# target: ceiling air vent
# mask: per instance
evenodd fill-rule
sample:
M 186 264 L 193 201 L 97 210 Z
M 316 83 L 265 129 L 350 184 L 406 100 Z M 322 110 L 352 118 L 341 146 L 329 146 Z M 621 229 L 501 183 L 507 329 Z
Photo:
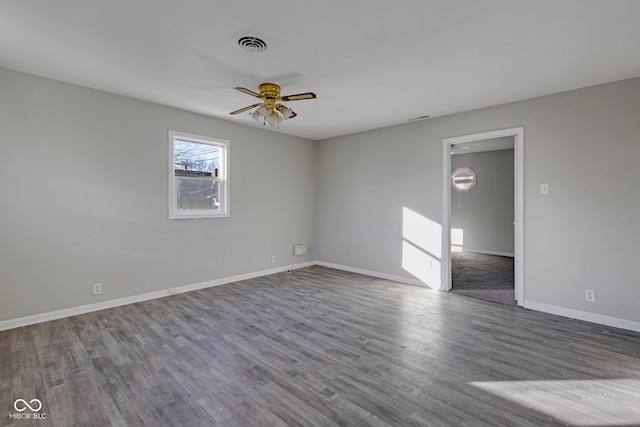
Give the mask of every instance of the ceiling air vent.
M 266 50 L 267 46 L 266 42 L 260 38 L 256 36 L 248 35 L 244 35 L 239 38 L 237 43 L 239 47 L 247 51 L 257 53 L 262 52 Z

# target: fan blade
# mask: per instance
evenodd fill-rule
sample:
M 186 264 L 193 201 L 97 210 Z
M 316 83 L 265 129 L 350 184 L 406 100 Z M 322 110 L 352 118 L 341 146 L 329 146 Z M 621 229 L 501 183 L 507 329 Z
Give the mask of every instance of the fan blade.
M 250 110 L 263 104 L 259 103 L 258 103 L 253 105 L 245 107 L 241 109 L 234 111 L 229 114 L 234 115 Z
M 315 94 L 311 92 L 306 92 L 308 93 L 304 93 L 292 95 L 283 96 L 281 97 L 282 101 L 290 101 L 301 100 L 312 99 L 317 98 Z
M 240 87 L 235 87 L 234 89 L 252 96 L 262 99 L 260 95 L 260 94 L 257 93 L 246 88 Z

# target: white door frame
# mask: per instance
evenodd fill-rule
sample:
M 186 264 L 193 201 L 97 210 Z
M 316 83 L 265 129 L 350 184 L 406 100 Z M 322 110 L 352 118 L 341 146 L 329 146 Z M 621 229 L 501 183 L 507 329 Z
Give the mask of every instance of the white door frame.
M 478 141 L 510 136 L 514 136 L 514 214 L 515 222 L 514 263 L 515 297 L 518 306 L 522 306 L 524 302 L 524 164 L 524 127 L 517 127 L 500 130 L 443 139 L 443 210 L 442 233 L 442 275 L 441 290 L 446 291 L 451 290 L 451 218 L 451 149 L 453 145 L 463 143 L 472 143 Z

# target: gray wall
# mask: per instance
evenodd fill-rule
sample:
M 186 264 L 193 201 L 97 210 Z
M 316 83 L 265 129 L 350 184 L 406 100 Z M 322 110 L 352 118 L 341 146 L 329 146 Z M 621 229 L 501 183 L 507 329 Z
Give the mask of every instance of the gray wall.
M 2 181 L 0 194 L 0 320 L 4 320 L 273 268 L 297 263 L 301 260 L 291 254 L 295 242 L 315 246 L 316 154 L 314 143 L 304 139 L 233 123 L 11 71 L 0 68 L 0 147 L 0 174 Z M 176 130 L 231 140 L 231 217 L 225 219 L 169 220 L 167 204 L 168 158 L 167 129 Z M 103 295 L 91 296 L 92 282 L 103 283 Z M 271 255 L 276 255 L 278 262 L 271 264 Z
M 524 299 L 529 301 L 634 321 L 640 321 L 640 289 L 636 265 L 640 235 L 640 189 L 640 78 L 638 78 L 549 96 L 322 141 L 319 147 L 317 242 L 319 259 L 331 263 L 413 279 L 402 267 L 403 206 L 438 224 L 442 222 L 442 147 L 444 138 L 523 126 L 525 135 L 524 196 L 525 221 L 524 240 Z M 584 301 L 584 289 L 596 289 L 597 301 L 591 304 Z M 550 184 L 550 194 L 544 197 L 538 193 L 541 182 Z
M 464 154 L 456 154 L 451 157 L 451 171 L 459 167 L 470 167 L 476 174 L 476 185 L 469 191 L 458 192 L 452 187 L 451 196 L 451 228 L 462 230 L 463 247 L 465 251 L 514 256 L 514 149 Z
M 291 254 L 291 244 L 304 243 L 318 248 L 318 260 L 415 280 L 403 267 L 403 212 L 409 209 L 436 227 L 442 219 L 442 139 L 451 137 L 519 126 L 525 127 L 525 195 L 524 300 L 639 322 L 640 289 L 635 267 L 639 239 L 640 183 L 640 78 L 383 129 L 315 142 L 10 71 L 0 68 L 0 128 L 1 132 L 0 178 L 0 320 L 4 320 L 288 265 L 300 261 Z M 231 217 L 227 219 L 167 220 L 167 132 L 168 128 L 231 140 Z M 584 303 L 584 289 L 596 289 L 597 302 Z M 103 282 L 103 295 L 91 296 L 91 283 Z M 539 195 L 539 183 L 550 183 L 550 195 Z M 429 236 L 433 248 L 439 247 L 438 237 Z M 271 264 L 271 255 L 278 256 L 278 264 Z

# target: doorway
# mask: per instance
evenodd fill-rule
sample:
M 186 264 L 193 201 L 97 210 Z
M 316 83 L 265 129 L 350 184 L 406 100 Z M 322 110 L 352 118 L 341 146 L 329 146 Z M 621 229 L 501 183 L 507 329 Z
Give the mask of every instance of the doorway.
M 522 306 L 524 302 L 523 261 L 523 168 L 524 158 L 523 154 L 524 136 L 523 127 L 514 128 L 443 139 L 443 205 L 442 240 L 443 244 L 442 257 L 442 290 L 448 291 L 452 289 L 452 252 L 462 247 L 463 230 L 452 227 L 452 201 L 461 199 L 458 191 L 473 191 L 476 177 L 472 167 L 461 167 L 458 161 L 452 161 L 453 154 L 465 150 L 478 153 L 513 149 L 512 156 L 513 160 L 513 234 L 508 238 L 513 238 L 513 254 L 511 270 L 514 278 L 514 286 L 513 297 L 517 305 Z M 501 250 L 498 243 L 498 250 L 482 252 L 490 252 L 484 256 L 499 256 L 510 255 L 509 249 Z M 504 262 L 497 257 L 490 260 L 504 266 Z M 469 255 L 478 259 L 483 255 Z M 459 167 L 453 169 L 454 164 Z

